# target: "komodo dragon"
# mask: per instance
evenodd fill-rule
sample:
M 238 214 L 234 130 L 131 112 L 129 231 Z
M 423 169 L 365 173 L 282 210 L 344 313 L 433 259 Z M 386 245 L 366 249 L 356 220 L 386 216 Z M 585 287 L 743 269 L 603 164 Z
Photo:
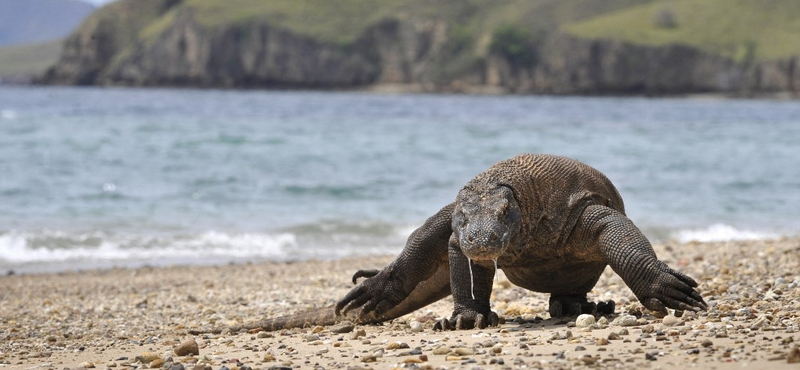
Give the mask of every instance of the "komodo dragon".
M 595 304 L 587 301 L 586 294 L 593 288 L 608 264 L 619 275 L 646 308 L 663 313 L 668 309 L 700 311 L 707 308 L 694 280 L 659 261 L 649 242 L 639 229 L 625 216 L 623 202 L 617 190 L 605 176 L 594 168 L 572 159 L 551 155 L 522 154 L 495 164 L 471 180 L 460 190 L 455 201 L 443 208 L 412 233 L 399 257 L 382 270 L 359 270 L 353 277 L 354 285 L 360 277 L 367 277 L 334 306 L 288 316 L 263 320 L 229 328 L 235 332 L 242 329 L 276 330 L 313 325 L 330 325 L 347 319 L 357 323 L 375 323 L 397 318 L 452 294 L 454 301 L 453 315 L 437 322 L 433 329 L 467 329 L 498 325 L 499 318 L 490 308 L 489 299 L 496 268 L 502 268 L 510 282 L 532 291 L 550 293 L 549 312 L 552 317 L 595 312 L 614 313 L 614 301 Z

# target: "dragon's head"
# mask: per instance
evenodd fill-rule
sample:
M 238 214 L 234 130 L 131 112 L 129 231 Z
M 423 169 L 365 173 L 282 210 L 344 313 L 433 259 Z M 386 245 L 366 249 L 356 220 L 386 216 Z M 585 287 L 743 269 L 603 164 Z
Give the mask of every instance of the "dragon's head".
M 512 238 L 519 232 L 522 216 L 520 208 L 510 187 L 501 185 L 488 185 L 471 183 L 464 187 L 458 194 L 452 222 L 452 228 L 462 251 L 467 257 L 473 260 L 495 260 L 503 255 L 506 251 Z

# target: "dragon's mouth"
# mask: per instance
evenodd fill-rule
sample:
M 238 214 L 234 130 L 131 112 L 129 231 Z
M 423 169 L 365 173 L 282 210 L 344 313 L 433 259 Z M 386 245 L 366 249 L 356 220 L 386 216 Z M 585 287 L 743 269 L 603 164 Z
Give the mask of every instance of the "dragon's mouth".
M 491 245 L 475 245 L 473 246 L 462 247 L 462 253 L 468 258 L 474 261 L 489 261 L 496 260 L 502 256 L 505 250 L 505 246 Z

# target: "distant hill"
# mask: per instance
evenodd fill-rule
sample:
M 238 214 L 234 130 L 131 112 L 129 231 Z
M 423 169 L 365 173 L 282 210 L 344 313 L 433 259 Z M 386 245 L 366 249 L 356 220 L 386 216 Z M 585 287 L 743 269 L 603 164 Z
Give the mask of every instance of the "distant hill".
M 679 44 L 695 47 L 704 51 L 736 60 L 767 61 L 800 55 L 800 1 L 770 0 L 669 0 L 656 1 L 612 12 L 564 26 L 571 33 L 584 38 L 601 39 L 616 39 L 642 45 L 659 46 Z
M 66 37 L 77 27 L 84 18 L 94 10 L 94 6 L 85 2 L 74 0 L 0 0 L 0 46 L 17 45 L 43 42 Z
M 73 32 L 84 19 L 96 8 L 92 5 L 84 2 L 72 0 L 0 0 L 0 83 L 28 83 L 34 77 L 42 74 L 57 61 L 62 49 L 63 39 Z
M 43 73 L 54 63 L 58 60 L 62 47 L 62 41 L 58 40 L 48 42 L 0 47 L 0 83 L 29 83 L 34 77 Z
M 41 79 L 42 83 L 159 86 L 302 88 L 355 88 L 398 87 L 405 90 L 563 94 L 675 94 L 713 92 L 740 94 L 783 92 L 796 93 L 800 88 L 800 31 L 796 20 L 800 18 L 800 2 L 765 0 L 409 0 L 120 0 L 97 11 L 67 40 L 59 62 Z

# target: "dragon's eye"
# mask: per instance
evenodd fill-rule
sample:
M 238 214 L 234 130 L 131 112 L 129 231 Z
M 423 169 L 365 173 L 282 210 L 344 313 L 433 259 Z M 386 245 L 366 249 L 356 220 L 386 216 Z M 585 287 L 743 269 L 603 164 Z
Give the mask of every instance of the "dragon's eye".
M 505 216 L 507 212 L 509 204 L 509 202 L 507 199 L 503 199 L 498 206 L 496 212 L 498 216 Z

